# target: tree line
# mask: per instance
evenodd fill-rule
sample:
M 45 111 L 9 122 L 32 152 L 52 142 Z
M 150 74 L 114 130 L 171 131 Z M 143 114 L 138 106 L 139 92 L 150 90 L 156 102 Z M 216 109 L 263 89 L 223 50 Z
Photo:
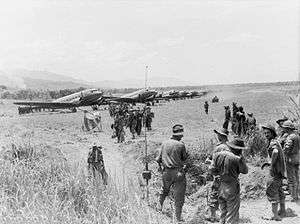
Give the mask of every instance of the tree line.
M 0 97 L 3 99 L 7 99 L 24 100 L 50 100 L 59 98 L 68 95 L 84 90 L 86 88 L 80 87 L 78 88 L 71 89 L 53 90 L 41 90 L 25 89 L 14 91 L 9 91 L 9 90 L 2 92 Z
M 39 89 L 41 90 L 31 89 L 11 90 L 7 90 L 9 89 L 5 87 L 0 89 L 5 90 L 1 93 L 0 94 L 0 98 L 3 99 L 25 100 L 51 100 L 59 98 L 78 92 L 85 90 L 86 88 L 82 87 L 70 89 L 52 90 L 45 90 Z M 122 89 L 107 89 L 103 90 L 103 93 L 106 94 L 127 93 L 129 93 L 138 90 L 135 88 L 124 88 Z

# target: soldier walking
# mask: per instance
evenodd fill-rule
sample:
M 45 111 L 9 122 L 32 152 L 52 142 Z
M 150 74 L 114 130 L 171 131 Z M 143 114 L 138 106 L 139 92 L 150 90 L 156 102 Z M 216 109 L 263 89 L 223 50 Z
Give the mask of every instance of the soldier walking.
M 218 200 L 219 196 L 220 178 L 220 176 L 216 175 L 217 176 L 213 176 L 213 182 L 211 188 L 211 189 L 208 200 L 209 209 L 210 213 L 209 216 L 205 217 L 206 220 L 212 222 L 217 222 L 218 220 L 217 216 L 216 215 L 216 211 L 218 210 L 219 206 Z M 206 159 L 205 163 L 211 165 L 212 161 L 212 158 L 216 153 L 224 151 L 229 151 L 229 149 L 226 143 L 228 140 L 228 134 L 229 134 L 228 130 L 223 128 L 224 129 L 218 130 L 214 130 L 218 140 L 218 142 L 212 154 Z
M 248 168 L 246 164 L 245 160 L 242 154 L 243 149 L 245 149 L 244 140 L 236 138 L 232 141 L 227 143 L 230 151 L 225 150 L 221 152 L 216 153 L 213 157 L 212 164 L 209 169 L 212 174 L 216 176 L 220 176 L 219 200 L 220 210 L 221 212 L 220 223 L 224 224 L 227 223 L 233 224 L 237 224 L 239 220 L 240 196 L 240 190 L 239 177 L 238 179 L 240 173 L 244 174 L 248 174 Z
M 297 202 L 299 198 L 298 196 L 299 180 L 299 164 L 300 156 L 299 152 L 300 148 L 300 137 L 295 131 L 295 127 L 293 123 L 289 120 L 285 121 L 282 125 L 283 130 L 287 135 L 287 136 L 283 149 L 284 154 L 286 158 L 286 163 L 287 175 L 289 191 L 292 197 L 292 202 Z
M 115 129 L 117 138 L 117 142 L 120 143 L 124 142 L 125 138 L 124 123 L 124 118 L 120 115 L 118 114 L 115 119 L 114 127 Z
M 225 107 L 225 120 L 223 124 L 223 128 L 227 130 L 228 130 L 229 123 L 231 119 L 231 112 L 229 106 L 225 106 L 224 109 Z
M 181 216 L 182 212 L 182 208 L 184 204 L 186 187 L 186 178 L 184 169 L 185 167 L 185 162 L 187 158 L 187 154 L 185 146 L 181 141 L 183 134 L 184 129 L 182 125 L 177 124 L 173 126 L 173 136 L 162 144 L 158 157 L 156 159 L 159 165 L 159 170 L 163 169 L 162 170 L 162 184 L 163 182 L 162 190 L 160 193 L 159 205 L 158 209 L 162 210 L 165 199 L 168 195 L 171 187 L 174 186 L 175 204 L 175 213 L 177 221 L 179 222 L 183 221 Z
M 135 112 L 131 111 L 129 112 L 128 125 L 128 126 L 132 135 L 132 139 L 135 139 L 136 128 L 137 124 L 137 114 L 135 110 Z
M 208 115 L 209 107 L 208 101 L 205 101 L 204 107 L 206 115 L 207 113 Z
M 272 211 L 273 215 L 270 220 L 282 221 L 281 217 L 283 217 L 286 215 L 285 204 L 285 195 L 283 189 L 283 180 L 285 177 L 285 160 L 282 148 L 278 140 L 275 139 L 276 135 L 276 129 L 271 125 L 263 125 L 262 128 L 264 132 L 265 138 L 269 141 L 268 152 L 269 158 L 271 162 L 263 165 L 263 166 L 267 165 L 269 168 L 269 177 L 267 182 L 267 186 L 266 193 L 268 199 L 272 206 Z M 278 211 L 279 204 L 281 209 Z
M 100 146 L 93 146 L 91 151 L 89 153 L 87 163 L 88 161 L 88 168 L 89 172 L 91 172 L 94 178 L 98 178 L 97 177 L 100 173 L 101 175 L 103 182 L 104 185 L 108 185 L 107 184 L 108 175 L 105 169 L 103 157 L 101 149 L 103 148 Z

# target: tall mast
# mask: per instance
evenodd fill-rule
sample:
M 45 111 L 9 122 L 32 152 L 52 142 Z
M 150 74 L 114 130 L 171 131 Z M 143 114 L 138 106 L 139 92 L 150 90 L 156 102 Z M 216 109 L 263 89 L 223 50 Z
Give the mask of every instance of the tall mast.
M 145 91 L 147 89 L 147 85 L 148 73 L 148 66 L 146 66 L 145 69 Z

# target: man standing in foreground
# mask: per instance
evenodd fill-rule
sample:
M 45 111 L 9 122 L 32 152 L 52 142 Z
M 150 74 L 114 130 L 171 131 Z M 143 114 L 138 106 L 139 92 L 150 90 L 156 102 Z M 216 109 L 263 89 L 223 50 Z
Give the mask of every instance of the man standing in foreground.
M 284 145 L 283 150 L 284 154 L 286 158 L 286 166 L 288 183 L 289 191 L 292 197 L 292 202 L 297 202 L 299 199 L 298 195 L 299 181 L 299 177 L 300 149 L 300 137 L 295 131 L 295 127 L 291 120 L 286 120 L 282 125 L 283 130 L 287 135 Z
M 245 148 L 244 141 L 236 137 L 233 141 L 226 143 L 231 151 L 224 151 L 216 153 L 213 157 L 212 165 L 210 167 L 210 172 L 214 175 L 220 175 L 219 201 L 221 214 L 220 223 L 224 224 L 226 223 L 233 224 L 237 224 L 239 221 L 240 195 L 240 190 L 239 177 L 238 179 L 240 173 L 244 174 L 248 174 L 248 168 L 245 161 L 241 151 Z
M 181 215 L 184 202 L 185 199 L 186 183 L 185 171 L 184 170 L 185 166 L 184 163 L 187 158 L 187 154 L 185 146 L 181 141 L 183 134 L 184 129 L 182 125 L 176 124 L 173 128 L 173 136 L 167 141 L 163 142 L 157 158 L 156 159 L 159 165 L 160 171 L 162 165 L 162 184 L 163 182 L 162 190 L 160 194 L 159 205 L 158 209 L 162 211 L 163 204 L 165 200 L 169 193 L 171 186 L 175 187 L 174 188 L 175 202 L 175 213 L 177 221 L 180 222 L 182 221 Z
M 219 207 L 218 198 L 219 196 L 220 178 L 219 176 L 213 176 L 213 181 L 211 187 L 209 196 L 208 200 L 209 210 L 210 213 L 209 216 L 205 217 L 206 220 L 212 222 L 217 222 L 218 220 L 216 213 Z M 219 152 L 224 151 L 229 151 L 229 149 L 226 143 L 228 140 L 228 134 L 229 134 L 228 130 L 223 128 L 224 129 L 218 130 L 214 130 L 218 140 L 218 142 L 214 150 L 210 156 L 206 159 L 205 163 L 211 165 L 213 155 Z
M 275 128 L 271 125 L 264 125 L 262 127 L 265 136 L 269 142 L 268 150 L 268 154 L 270 159 L 270 163 L 265 164 L 270 167 L 269 177 L 267 184 L 266 194 L 268 199 L 272 205 L 272 211 L 273 215 L 270 220 L 280 221 L 282 220 L 280 216 L 285 216 L 286 212 L 285 207 L 285 195 L 282 187 L 283 183 L 282 182 L 285 176 L 285 163 L 283 151 L 281 146 L 278 140 L 275 140 L 276 132 Z M 280 203 L 280 209 L 278 213 L 278 206 Z

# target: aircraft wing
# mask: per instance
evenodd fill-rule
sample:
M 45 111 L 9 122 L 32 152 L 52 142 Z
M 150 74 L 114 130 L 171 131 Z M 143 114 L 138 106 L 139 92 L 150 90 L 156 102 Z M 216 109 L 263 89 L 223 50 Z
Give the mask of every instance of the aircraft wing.
M 68 103 L 52 102 L 48 102 L 30 101 L 25 101 L 21 102 L 14 102 L 15 105 L 28 106 L 42 108 L 50 108 L 54 109 L 63 108 L 72 108 L 77 107 L 80 105 L 73 103 Z
M 132 98 L 120 97 L 108 96 L 104 96 L 102 97 L 105 101 L 110 102 L 120 102 L 129 103 L 133 103 L 137 102 L 137 100 Z

